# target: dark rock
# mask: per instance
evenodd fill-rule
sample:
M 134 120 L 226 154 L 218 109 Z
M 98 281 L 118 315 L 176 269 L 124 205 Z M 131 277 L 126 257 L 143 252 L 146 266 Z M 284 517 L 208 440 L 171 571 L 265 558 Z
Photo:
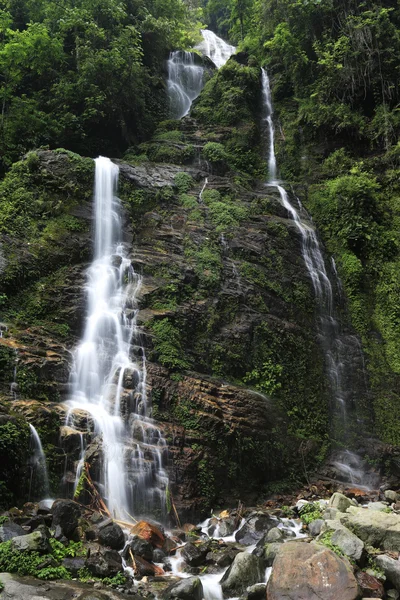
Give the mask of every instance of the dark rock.
M 196 567 L 201 566 L 204 562 L 211 546 L 207 543 L 200 544 L 195 546 L 195 545 L 191 543 L 187 543 L 181 552 L 181 556 L 185 561 L 188 564 L 192 567 Z
M 189 577 L 191 578 L 184 579 L 170 586 L 163 592 L 162 596 L 163 600 L 170 600 L 174 599 L 185 600 L 202 600 L 203 596 L 203 587 L 201 581 L 198 577 Z
M 264 583 L 259 583 L 249 587 L 244 595 L 242 596 L 241 600 L 264 600 L 266 595 L 266 584 Z
M 356 574 L 356 578 L 364 597 L 373 598 L 382 598 L 384 594 L 384 587 L 382 583 L 374 577 L 362 571 L 358 571 Z
M 386 555 L 380 555 L 375 557 L 375 561 L 379 568 L 383 570 L 386 577 L 393 585 L 400 592 L 400 562 Z
M 134 556 L 139 556 L 148 561 L 162 562 L 162 560 L 155 560 L 153 556 L 153 548 L 151 544 L 145 540 L 136 536 L 130 540 L 128 544 L 124 550 L 123 554 L 125 558 L 129 558 L 129 549 Z M 160 549 L 154 549 L 154 554 L 159 553 L 162 557 L 165 557 L 165 553 Z
M 52 512 L 53 518 L 51 527 L 56 528 L 58 524 L 67 538 L 70 538 L 79 524 L 79 520 L 81 513 L 79 505 L 71 500 L 63 500 L 56 500 L 52 507 Z
M 164 563 L 162 562 L 166 559 L 166 555 L 163 551 L 163 550 L 156 548 L 153 552 L 153 561 L 156 563 Z M 140 555 L 144 557 L 142 558 L 147 558 L 142 554 Z
M 122 570 L 122 561 L 121 557 L 117 551 L 112 549 L 95 545 L 91 545 L 90 548 L 90 554 L 86 559 L 85 564 L 89 571 L 94 575 L 98 577 L 112 577 Z
M 72 574 L 73 576 L 77 576 L 79 571 L 85 567 L 86 563 L 86 559 L 82 557 L 65 557 L 62 562 L 62 566 L 69 570 Z
M 224 596 L 227 598 L 235 596 L 239 596 L 246 591 L 247 587 L 263 581 L 264 577 L 264 571 L 262 562 L 257 556 L 244 552 L 237 554 L 232 564 L 223 576 L 220 582 Z
M 4 542 L 16 537 L 25 535 L 26 531 L 20 526 L 16 524 L 11 521 L 9 521 L 4 523 L 4 524 L 0 526 L 0 542 Z
M 271 517 L 269 514 L 260 512 L 256 513 L 253 513 L 246 521 L 242 528 L 235 534 L 235 540 L 244 545 L 251 545 L 258 542 L 262 537 L 272 529 L 276 527 L 279 522 L 275 517 Z
M 99 524 L 98 540 L 100 544 L 104 545 L 116 550 L 120 550 L 124 547 L 125 541 L 125 537 L 122 528 L 118 524 L 111 521 L 104 524 Z

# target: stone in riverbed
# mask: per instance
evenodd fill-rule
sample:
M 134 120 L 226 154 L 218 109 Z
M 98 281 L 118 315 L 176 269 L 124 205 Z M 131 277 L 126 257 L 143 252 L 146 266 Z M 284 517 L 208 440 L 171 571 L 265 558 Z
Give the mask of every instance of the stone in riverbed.
M 335 492 L 331 497 L 329 501 L 329 507 L 334 508 L 341 512 L 345 513 L 347 509 L 351 506 L 357 506 L 357 502 L 348 498 L 343 494 L 339 492 Z
M 0 526 L 0 542 L 10 541 L 9 540 L 18 536 L 23 536 L 27 533 L 22 527 L 11 521 L 9 521 Z
M 125 541 L 125 537 L 122 528 L 116 523 L 109 519 L 97 527 L 99 527 L 98 540 L 101 545 L 107 546 L 115 550 L 120 550 L 124 547 Z
M 356 574 L 356 578 L 364 597 L 375 598 L 382 598 L 384 594 L 384 589 L 383 585 L 377 578 L 362 571 L 358 571 Z
M 176 599 L 181 600 L 202 600 L 203 596 L 203 587 L 201 581 L 198 577 L 191 577 L 182 580 L 170 586 L 163 592 L 162 596 L 163 600 L 172 600 Z
M 85 565 L 92 574 L 98 577 L 111 577 L 122 571 L 122 561 L 121 557 L 117 551 L 112 549 L 93 544 L 88 547 L 90 552 L 85 562 Z
M 386 555 L 380 555 L 375 557 L 375 561 L 378 567 L 383 570 L 386 577 L 394 586 L 396 590 L 400 591 L 400 562 Z
M 263 536 L 278 525 L 279 521 L 276 517 L 272 517 L 267 513 L 256 512 L 258 513 L 252 513 L 246 521 L 242 528 L 236 533 L 235 537 L 236 541 L 244 545 L 251 545 L 258 542 Z
M 264 572 L 262 560 L 256 556 L 245 552 L 237 554 L 232 564 L 225 573 L 220 581 L 224 597 L 226 598 L 238 596 L 244 593 L 248 587 L 261 582 L 264 580 Z
M 357 582 L 348 564 L 330 550 L 313 542 L 309 543 L 288 542 L 281 545 L 275 559 L 271 577 L 267 586 L 267 600 L 355 600 L 360 597 Z
M 51 547 L 48 540 L 48 536 L 42 528 L 44 526 L 40 526 L 37 530 L 32 533 L 25 535 L 14 537 L 11 542 L 12 548 L 13 550 L 22 551 L 35 551 L 43 553 L 51 552 Z
M 129 559 L 129 549 L 131 550 L 133 555 L 141 557 L 147 561 L 151 561 L 153 560 L 153 548 L 151 544 L 145 540 L 136 536 L 129 541 L 129 544 L 126 548 L 124 552 L 124 557 Z M 164 558 L 165 554 L 161 549 L 155 549 L 154 553 L 161 553 Z M 163 562 L 160 560 L 155 560 L 155 562 Z
M 400 551 L 400 515 L 393 513 L 386 513 L 379 511 L 360 508 L 350 507 L 345 515 L 341 518 L 341 522 L 348 527 L 366 544 L 377 548 L 381 548 L 388 551 Z
M 331 542 L 340 549 L 345 556 L 356 561 L 360 560 L 364 551 L 364 544 L 360 538 L 359 538 L 347 528 L 338 521 L 331 521 L 327 520 L 325 529 L 318 539 L 319 540 L 323 539 L 327 532 L 331 534 Z
M 61 528 L 63 533 L 69 540 L 73 536 L 74 532 L 78 526 L 81 515 L 81 511 L 79 506 L 75 501 L 61 499 L 55 501 L 51 510 L 53 517 L 52 524 L 52 528 L 56 528 L 58 524 Z
M 314 537 L 318 536 L 321 532 L 324 525 L 324 520 L 322 519 L 315 519 L 315 520 L 311 522 L 308 526 L 309 532 L 312 537 Z
M 187 543 L 183 549 L 181 553 L 182 558 L 192 567 L 196 567 L 201 566 L 204 562 L 207 554 L 208 554 L 210 547 L 208 543 L 204 543 L 197 546 L 191 543 Z
M 149 542 L 153 547 L 162 548 L 166 539 L 163 533 L 160 528 L 153 524 L 145 521 L 139 521 L 132 529 L 132 533 L 137 535 L 141 538 Z

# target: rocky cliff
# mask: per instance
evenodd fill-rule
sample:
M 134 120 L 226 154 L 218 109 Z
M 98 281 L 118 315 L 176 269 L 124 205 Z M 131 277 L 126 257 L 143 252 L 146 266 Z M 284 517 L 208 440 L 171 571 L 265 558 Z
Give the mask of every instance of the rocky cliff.
M 168 469 L 177 510 L 201 512 L 219 503 L 233 504 L 298 481 L 325 458 L 329 445 L 328 394 L 323 355 L 316 331 L 313 288 L 303 261 L 297 230 L 282 207 L 276 192 L 262 184 L 260 114 L 259 70 L 233 60 L 209 82 L 194 111 L 194 118 L 162 123 L 153 140 L 129 152 L 125 161 L 117 161 L 120 168 L 119 194 L 124 205 L 126 242 L 133 265 L 143 278 L 139 318 L 146 355 L 154 419 L 160 423 L 169 447 Z M 2 335 L 0 342 L 1 428 L 12 429 L 8 446 L 0 449 L 8 466 L 9 449 L 18 446 L 18 458 L 11 474 L 7 466 L 0 475 L 4 486 L 17 476 L 11 491 L 13 499 L 28 499 L 26 458 L 29 453 L 26 419 L 38 428 L 48 458 L 53 491 L 58 494 L 70 492 L 80 451 L 80 432 L 63 427 L 66 411 L 62 403 L 68 396 L 71 352 L 80 335 L 85 314 L 85 271 L 92 254 L 92 160 L 64 151 L 37 150 L 15 165 L 1 185 L 3 194 L 0 239 L 2 255 L 1 282 Z M 101 454 L 98 439 L 90 432 L 88 457 L 94 481 Z M 129 402 L 133 387 L 126 381 L 123 401 Z M 85 429 L 88 419 L 82 415 L 82 424 Z

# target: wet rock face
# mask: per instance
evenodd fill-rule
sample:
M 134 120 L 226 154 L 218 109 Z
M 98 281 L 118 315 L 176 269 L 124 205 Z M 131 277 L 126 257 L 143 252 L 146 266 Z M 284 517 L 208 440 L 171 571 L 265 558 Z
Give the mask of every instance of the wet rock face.
M 225 598 L 235 597 L 240 595 L 245 592 L 248 587 L 260 582 L 263 578 L 263 573 L 262 562 L 257 556 L 242 552 L 237 554 L 232 564 L 221 579 L 221 585 L 223 592 Z
M 327 422 L 321 382 L 323 367 L 315 337 L 312 287 L 301 257 L 299 239 L 276 194 L 267 189 L 249 191 L 239 186 L 233 177 L 213 175 L 203 170 L 202 149 L 208 138 L 195 121 L 189 120 L 181 124 L 185 143 L 193 146 L 200 157 L 187 166 L 151 163 L 135 166 L 120 162 L 120 196 L 126 211 L 125 236 L 135 270 L 144 274 L 138 319 L 142 329 L 148 368 L 147 381 L 155 418 L 160 422 L 169 447 L 168 467 L 174 501 L 180 515 L 197 516 L 218 501 L 252 500 L 266 480 L 281 479 L 299 458 L 298 449 L 303 436 L 288 435 L 286 413 L 298 404 L 302 406 L 301 424 L 307 421 L 310 436 L 316 439 Z M 59 403 L 68 398 L 71 351 L 81 333 L 85 309 L 85 272 L 92 253 L 91 212 L 92 170 L 82 186 L 82 200 L 78 202 L 74 186 L 71 204 L 64 207 L 70 218 L 76 219 L 76 232 L 59 239 L 45 279 L 41 274 L 26 291 L 25 300 L 38 300 L 46 315 L 46 327 L 17 328 L 7 343 L 19 356 L 16 408 L 34 423 L 46 421 L 54 436 L 46 437 L 53 446 L 59 445 L 58 426 L 64 426 L 65 412 Z M 92 427 L 89 418 L 84 414 L 74 430 L 63 429 L 59 461 L 51 464 L 60 481 L 64 471 L 63 452 L 68 452 L 67 488 L 57 493 L 71 494 L 80 450 L 80 432 Z M 57 182 L 80 181 L 65 154 L 39 151 L 39 172 L 43 169 L 54 190 Z M 92 479 L 97 482 L 102 453 L 91 433 L 85 438 Z M 135 400 L 136 373 L 125 373 L 121 402 L 127 414 Z M 303 452 L 303 459 L 313 461 L 319 443 L 310 442 Z M 183 195 L 177 184 L 184 170 L 190 177 L 190 187 Z M 8 395 L 15 362 L 11 358 L 7 377 L 0 387 Z M 199 197 L 207 176 L 209 197 Z M 249 473 L 244 491 L 239 470 Z
M 105 522 L 106 523 L 101 523 L 98 527 L 99 531 L 98 536 L 98 540 L 101 545 L 107 546 L 115 550 L 120 550 L 124 547 L 125 541 L 125 537 L 123 532 L 120 526 L 116 523 L 115 523 L 110 519 Z
M 267 600 L 285 600 L 289 598 L 293 600 L 321 600 L 322 597 L 326 600 L 357 600 L 359 593 L 357 581 L 347 564 L 330 550 L 314 543 L 289 542 L 282 545 L 274 561 L 272 574 L 267 586 Z
M 58 525 L 61 529 L 64 536 L 71 539 L 79 523 L 79 519 L 81 515 L 81 511 L 78 505 L 74 502 L 70 500 L 57 500 L 52 507 L 52 513 L 53 517 L 52 526 L 55 529 Z
M 94 576 L 105 578 L 103 577 L 113 577 L 122 570 L 122 560 L 120 554 L 115 550 L 114 550 L 96 545 L 92 545 L 90 548 L 90 553 L 86 560 L 85 565 Z

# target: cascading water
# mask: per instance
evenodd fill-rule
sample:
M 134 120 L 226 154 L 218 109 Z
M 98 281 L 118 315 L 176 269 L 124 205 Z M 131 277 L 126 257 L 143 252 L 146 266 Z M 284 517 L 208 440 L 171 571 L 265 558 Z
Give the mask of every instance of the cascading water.
M 205 67 L 201 64 L 196 64 L 196 54 L 192 52 L 179 51 L 175 51 L 170 54 L 167 64 L 168 74 L 167 84 L 171 116 L 176 119 L 180 119 L 188 114 L 191 108 L 193 102 L 200 94 L 203 88 L 204 84 Z M 213 61 L 217 68 L 222 67 L 232 55 L 236 52 L 236 48 L 228 44 L 209 30 L 202 30 L 203 42 L 196 47 L 203 55 L 207 56 Z
M 201 30 L 203 40 L 197 47 L 203 54 L 211 59 L 218 69 L 221 68 L 236 51 L 237 48 L 227 43 L 213 32 L 207 29 L 208 30 Z
M 170 103 L 171 116 L 176 119 L 180 119 L 189 113 L 192 103 L 199 95 L 203 88 L 204 68 L 202 65 L 195 64 L 195 56 L 193 53 L 181 51 L 173 51 L 170 55 L 167 65 L 168 69 L 168 92 Z
M 120 204 L 116 194 L 119 169 L 107 158 L 99 157 L 96 162 L 94 205 L 95 215 L 95 256 L 87 274 L 88 314 L 83 338 L 75 353 L 71 381 L 72 393 L 67 405 L 66 425 L 78 428 L 84 410 L 94 423 L 95 433 L 101 441 L 102 454 L 101 493 L 112 515 L 125 520 L 133 514 L 155 514 L 162 518 L 165 512 L 168 478 L 164 469 L 167 447 L 159 429 L 149 416 L 146 388 L 146 362 L 144 350 L 140 343 L 140 333 L 137 324 L 137 298 L 141 285 L 141 277 L 135 273 L 122 242 Z M 84 466 L 84 446 L 82 441 L 77 473 Z
M 42 498 L 50 498 L 50 491 L 47 467 L 46 458 L 39 435 L 35 427 L 29 423 L 31 435 L 31 441 L 32 457 L 30 461 L 31 471 L 29 495 L 30 500 L 32 493 L 35 489 L 35 496 L 39 496 Z
M 355 399 L 354 385 L 352 385 L 349 361 L 350 352 L 354 354 L 354 349 L 357 344 L 357 338 L 352 335 L 346 335 L 342 332 L 334 311 L 334 295 L 332 283 L 329 277 L 318 239 L 309 217 L 299 203 L 299 211 L 291 204 L 288 194 L 277 178 L 277 166 L 274 145 L 274 132 L 272 99 L 269 79 L 266 70 L 262 68 L 262 85 L 264 109 L 264 122 L 268 132 L 269 142 L 268 156 L 269 176 L 267 184 L 274 187 L 278 190 L 282 204 L 285 208 L 295 224 L 300 234 L 302 243 L 302 254 L 306 267 L 311 279 L 318 307 L 318 325 L 319 335 L 324 352 L 331 392 L 332 412 L 334 419 L 334 433 L 337 440 L 346 445 L 350 443 L 350 424 L 348 418 L 348 412 L 350 408 L 354 409 Z M 363 475 L 358 463 L 358 469 L 353 469 L 348 460 L 350 453 L 343 452 L 341 461 L 335 462 L 336 466 L 342 465 L 341 471 L 347 474 L 351 470 L 352 478 L 356 471 L 357 484 L 362 482 Z M 361 364 L 360 371 L 364 372 L 362 354 L 359 347 L 355 349 Z M 337 277 L 339 290 L 341 285 Z M 306 220 L 301 219 L 301 212 Z M 355 454 L 351 454 L 353 462 Z

